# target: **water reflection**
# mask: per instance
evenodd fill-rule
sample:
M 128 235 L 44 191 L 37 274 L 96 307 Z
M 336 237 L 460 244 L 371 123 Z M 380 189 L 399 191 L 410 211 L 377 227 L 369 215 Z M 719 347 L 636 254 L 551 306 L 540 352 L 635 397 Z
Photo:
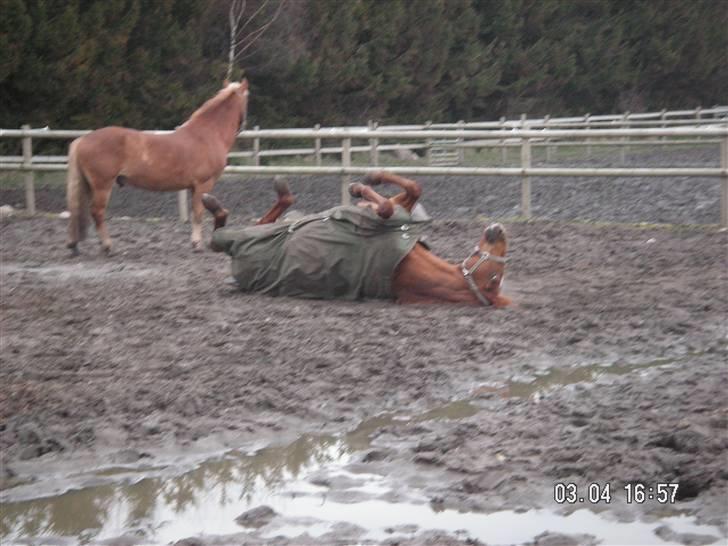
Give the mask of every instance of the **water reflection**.
M 302 471 L 337 461 L 341 462 L 349 449 L 345 442 L 327 436 L 315 437 L 306 435 L 287 446 L 267 448 L 250 455 L 232 451 L 218 460 L 208 461 L 191 471 L 172 478 L 148 477 L 129 484 L 96 486 L 68 492 L 59 496 L 23 502 L 3 504 L 0 516 L 0 535 L 7 538 L 17 538 L 25 536 L 81 536 L 83 531 L 96 530 L 95 539 L 117 536 L 129 529 L 138 529 L 151 523 L 151 530 L 162 527 L 184 514 L 208 517 L 208 512 L 231 506 L 243 507 L 229 519 L 234 518 L 263 491 L 273 491 L 296 478 Z M 230 532 L 240 529 L 235 526 L 227 525 Z
M 477 395 L 493 393 L 505 397 L 529 398 L 551 388 L 595 381 L 603 375 L 623 375 L 655 367 L 671 364 L 675 360 L 667 359 L 660 359 L 651 362 L 638 364 L 615 364 L 607 366 L 599 365 L 582 366 L 573 368 L 550 368 L 532 381 L 510 381 L 501 386 L 484 385 L 477 388 L 473 394 Z
M 267 448 L 248 454 L 234 450 L 217 459 L 207 461 L 193 470 L 174 477 L 159 476 L 159 469 L 121 473 L 117 467 L 112 474 L 106 469 L 97 473 L 109 480 L 112 475 L 123 483 L 86 487 L 53 497 L 0 505 L 0 536 L 9 539 L 37 536 L 53 536 L 76 537 L 83 540 L 112 538 L 134 530 L 157 540 L 174 540 L 183 536 L 206 532 L 221 534 L 241 531 L 233 519 L 249 507 L 275 500 L 280 505 L 280 493 L 285 489 L 289 497 L 321 489 L 300 479 L 304 475 L 323 466 L 329 471 L 345 466 L 353 453 L 369 448 L 371 435 L 379 429 L 395 422 L 417 422 L 436 419 L 455 419 L 473 415 L 478 409 L 465 401 L 458 401 L 417 416 L 403 418 L 394 414 L 384 414 L 363 422 L 354 430 L 341 437 L 330 435 L 304 435 L 288 445 Z

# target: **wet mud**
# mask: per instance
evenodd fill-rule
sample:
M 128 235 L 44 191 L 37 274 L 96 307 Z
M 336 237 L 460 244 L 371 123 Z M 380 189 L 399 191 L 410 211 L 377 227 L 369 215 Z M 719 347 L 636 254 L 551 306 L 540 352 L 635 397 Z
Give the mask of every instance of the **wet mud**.
M 67 222 L 54 216 L 4 219 L 0 225 L 1 348 L 0 435 L 0 538 L 3 543 L 339 544 L 344 543 L 403 544 L 717 544 L 726 542 L 728 400 L 726 317 L 728 313 L 728 233 L 713 226 L 636 226 L 543 219 L 524 223 L 493 214 L 488 218 L 504 222 L 510 238 L 510 257 L 504 290 L 516 304 L 504 310 L 441 306 L 400 306 L 387 302 L 322 302 L 241 294 L 227 282 L 230 266 L 224 255 L 190 252 L 189 227 L 165 219 L 126 218 L 117 213 L 108 224 L 117 249 L 111 257 L 100 256 L 93 235 L 75 259 L 63 247 Z M 433 182 L 429 210 L 436 218 L 428 239 L 435 252 L 453 261 L 463 259 L 487 222 L 479 210 L 470 217 Z M 313 211 L 312 181 L 292 181 L 304 211 Z M 648 200 L 637 200 L 645 222 L 660 221 Z M 557 503 L 553 497 L 574 487 L 576 498 Z M 251 211 L 243 210 L 232 223 L 252 221 Z M 259 191 L 243 184 L 238 199 Z M 657 491 L 672 493 L 674 497 L 660 503 Z M 322 190 L 318 209 L 331 204 Z

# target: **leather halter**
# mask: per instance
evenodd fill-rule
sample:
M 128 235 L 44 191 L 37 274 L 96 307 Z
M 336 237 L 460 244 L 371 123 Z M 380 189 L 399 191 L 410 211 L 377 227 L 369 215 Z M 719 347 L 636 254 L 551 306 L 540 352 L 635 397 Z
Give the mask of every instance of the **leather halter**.
M 492 255 L 488 252 L 484 252 L 476 245 L 473 251 L 463 261 L 461 265 L 461 271 L 465 280 L 467 281 L 469 287 L 473 293 L 482 304 L 487 306 L 493 303 L 485 297 L 479 289 L 472 277 L 472 276 L 483 263 L 488 260 L 503 264 L 507 263 L 507 258 Z M 475 264 L 469 269 L 466 266 L 466 262 L 471 258 L 477 255 L 479 257 Z

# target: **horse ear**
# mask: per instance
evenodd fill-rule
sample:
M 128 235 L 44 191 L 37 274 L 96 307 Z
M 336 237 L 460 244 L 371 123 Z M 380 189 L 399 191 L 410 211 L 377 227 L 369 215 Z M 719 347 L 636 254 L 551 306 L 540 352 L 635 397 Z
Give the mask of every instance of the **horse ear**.
M 247 78 L 243 78 L 240 83 L 240 88 L 243 90 L 248 90 L 248 82 Z
M 228 87 L 230 83 L 229 79 L 225 78 L 223 82 L 223 88 L 224 88 Z

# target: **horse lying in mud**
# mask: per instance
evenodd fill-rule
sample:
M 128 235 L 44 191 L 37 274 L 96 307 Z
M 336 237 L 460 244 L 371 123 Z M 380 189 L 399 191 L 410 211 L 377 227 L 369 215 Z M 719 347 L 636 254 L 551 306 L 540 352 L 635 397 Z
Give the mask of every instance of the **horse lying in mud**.
M 433 254 L 421 239 L 423 230 L 428 221 L 414 208 L 422 190 L 417 182 L 389 173 L 382 172 L 366 176 L 365 184 L 355 183 L 348 188 L 352 196 L 362 198 L 357 205 L 335 207 L 321 213 L 304 216 L 294 221 L 275 222 L 294 201 L 287 184 L 281 181 L 275 183 L 278 200 L 256 225 L 240 228 L 225 228 L 228 212 L 213 195 L 204 194 L 203 204 L 214 216 L 214 230 L 210 246 L 214 251 L 227 253 L 232 259 L 232 274 L 241 290 L 279 296 L 328 299 L 390 298 L 399 303 L 449 303 L 503 307 L 510 303 L 510 299 L 500 294 L 506 261 L 507 242 L 504 228 L 499 223 L 488 226 L 472 252 L 459 264 L 451 264 Z M 390 198 L 384 198 L 370 187 L 382 183 L 397 185 L 404 191 Z
M 77 244 L 86 237 L 89 207 L 103 250 L 111 253 L 112 242 L 105 223 L 105 212 L 115 180 L 121 186 L 128 184 L 142 189 L 158 191 L 192 190 L 192 244 L 194 249 L 200 249 L 202 231 L 201 224 L 203 211 L 202 194 L 210 192 L 226 166 L 227 156 L 246 118 L 248 97 L 248 82 L 244 79 L 238 83 L 230 83 L 195 111 L 185 123 L 169 134 L 146 133 L 122 127 L 107 127 L 96 130 L 73 141 L 69 149 L 67 185 L 67 200 L 70 213 L 68 245 L 74 255 L 78 253 Z

